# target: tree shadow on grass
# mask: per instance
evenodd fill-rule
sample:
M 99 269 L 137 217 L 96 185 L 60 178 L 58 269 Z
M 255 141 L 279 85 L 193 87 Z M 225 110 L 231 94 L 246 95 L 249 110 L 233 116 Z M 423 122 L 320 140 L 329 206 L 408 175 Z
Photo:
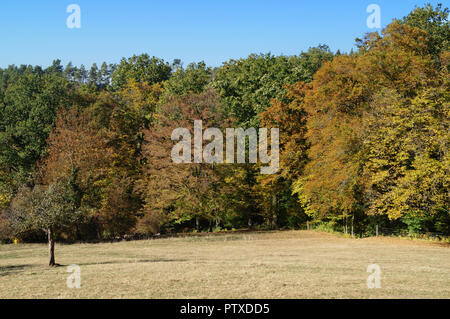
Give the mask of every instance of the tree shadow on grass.
M 135 259 L 137 260 L 131 259 L 125 260 L 121 260 L 105 261 L 86 263 L 80 263 L 76 265 L 81 266 L 99 265 L 120 264 L 127 264 L 148 263 L 155 263 L 164 262 L 168 263 L 173 262 L 184 262 L 188 259 Z M 39 265 L 23 264 L 25 265 L 20 265 L 0 266 L 0 277 L 16 274 L 20 273 L 28 269 L 36 268 L 40 268 Z M 52 267 L 46 267 L 49 269 L 70 266 L 66 265 L 57 264 Z M 46 265 L 42 265 L 42 269 L 44 269 Z
M 27 265 L 16 265 L 4 266 L 0 266 L 0 277 L 7 276 L 11 274 L 14 274 L 22 272 L 26 269 L 35 267 L 35 265 L 25 264 Z
M 76 265 L 81 266 L 99 265 L 120 264 L 126 264 L 145 263 L 154 263 L 163 262 L 167 263 L 174 262 L 185 262 L 188 260 L 186 259 L 139 259 L 135 260 L 131 258 L 132 259 L 126 260 L 122 260 L 104 261 L 85 263 L 79 263 Z

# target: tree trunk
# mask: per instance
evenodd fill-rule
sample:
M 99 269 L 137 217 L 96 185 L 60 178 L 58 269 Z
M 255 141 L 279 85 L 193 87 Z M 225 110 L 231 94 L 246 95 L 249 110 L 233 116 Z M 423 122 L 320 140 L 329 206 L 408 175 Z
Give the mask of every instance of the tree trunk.
M 75 225 L 76 229 L 76 240 L 81 240 L 82 238 L 79 228 L 78 224 Z
M 196 217 L 196 229 L 198 233 L 200 230 L 200 222 L 199 217 Z
M 354 237 L 354 215 L 352 216 L 351 229 L 351 236 Z
M 51 267 L 55 266 L 54 246 L 55 242 L 54 241 L 54 236 L 52 228 L 48 228 L 48 239 L 49 257 L 49 266 Z
M 278 228 L 277 211 L 277 198 L 276 194 L 273 194 L 272 197 L 272 229 L 276 229 Z

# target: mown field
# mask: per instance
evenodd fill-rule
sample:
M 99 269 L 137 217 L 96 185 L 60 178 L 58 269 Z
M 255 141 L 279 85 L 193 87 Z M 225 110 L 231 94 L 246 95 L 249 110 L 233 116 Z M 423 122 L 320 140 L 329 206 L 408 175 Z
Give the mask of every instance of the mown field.
M 279 232 L 225 234 L 197 237 L 190 237 L 116 243 L 61 245 L 56 245 L 56 260 L 61 266 L 54 268 L 47 268 L 47 245 L 0 245 L 0 298 L 450 298 L 450 247 L 436 243 L 390 238 L 349 239 L 330 234 L 308 231 L 285 231 Z M 369 275 L 366 271 L 369 264 L 378 264 L 382 269 L 381 288 L 368 290 L 366 280 Z M 67 287 L 67 265 L 76 264 L 81 267 L 81 289 L 71 289 Z

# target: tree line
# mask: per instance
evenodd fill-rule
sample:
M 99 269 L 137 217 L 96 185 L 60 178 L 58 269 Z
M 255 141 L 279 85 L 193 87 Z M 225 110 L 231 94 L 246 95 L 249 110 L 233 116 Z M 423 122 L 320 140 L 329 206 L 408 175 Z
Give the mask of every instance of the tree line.
M 293 56 L 275 56 L 271 54 L 254 54 L 242 59 L 228 61 L 213 69 L 202 62 L 184 65 L 178 60 L 169 63 L 159 58 L 144 54 L 122 59 L 119 64 L 93 64 L 88 72 L 84 66 L 76 67 L 70 63 L 64 68 L 58 59 L 48 68 L 24 65 L 0 69 L 0 236 L 5 242 L 17 238 L 26 241 L 40 241 L 45 233 L 52 246 L 55 239 L 68 241 L 102 239 L 127 236 L 188 231 L 215 231 L 246 228 L 257 229 L 300 228 L 309 223 L 320 223 L 336 230 L 352 231 L 359 236 L 374 235 L 375 225 L 417 233 L 430 231 L 450 235 L 449 193 L 449 38 L 448 7 L 426 5 L 391 23 L 381 32 L 371 33 L 356 41 L 358 50 L 349 53 L 333 52 L 324 44 Z M 280 170 L 274 175 L 260 175 L 259 164 L 175 164 L 170 160 L 171 133 L 177 126 L 193 130 L 193 121 L 201 119 L 209 127 L 226 128 L 275 127 L 280 129 Z

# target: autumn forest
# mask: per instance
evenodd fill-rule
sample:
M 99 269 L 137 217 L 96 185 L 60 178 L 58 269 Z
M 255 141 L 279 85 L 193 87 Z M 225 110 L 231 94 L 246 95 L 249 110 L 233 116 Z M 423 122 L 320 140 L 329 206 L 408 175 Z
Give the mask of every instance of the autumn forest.
M 4 242 L 93 241 L 121 238 L 146 238 L 150 236 L 187 232 L 215 232 L 246 229 L 256 230 L 313 228 L 342 232 L 358 237 L 373 236 L 377 233 L 444 236 L 450 236 L 450 158 L 448 153 L 450 138 L 450 31 L 447 8 L 430 5 L 414 9 L 408 16 L 393 21 L 381 32 L 369 33 L 356 40 L 357 49 L 350 52 L 333 52 L 324 43 L 294 56 L 254 54 L 240 60 L 230 60 L 215 68 L 201 62 L 184 65 L 179 59 L 171 62 L 146 54 L 124 58 L 117 64 L 94 64 L 90 67 L 63 65 L 56 59 L 49 68 L 28 65 L 12 66 L 0 70 L 0 240 Z M 204 127 L 227 128 L 279 128 L 279 170 L 274 174 L 260 174 L 261 163 L 202 163 L 176 164 L 169 158 L 174 144 L 170 137 L 174 129 L 181 127 L 194 131 L 194 120 L 202 120 Z

